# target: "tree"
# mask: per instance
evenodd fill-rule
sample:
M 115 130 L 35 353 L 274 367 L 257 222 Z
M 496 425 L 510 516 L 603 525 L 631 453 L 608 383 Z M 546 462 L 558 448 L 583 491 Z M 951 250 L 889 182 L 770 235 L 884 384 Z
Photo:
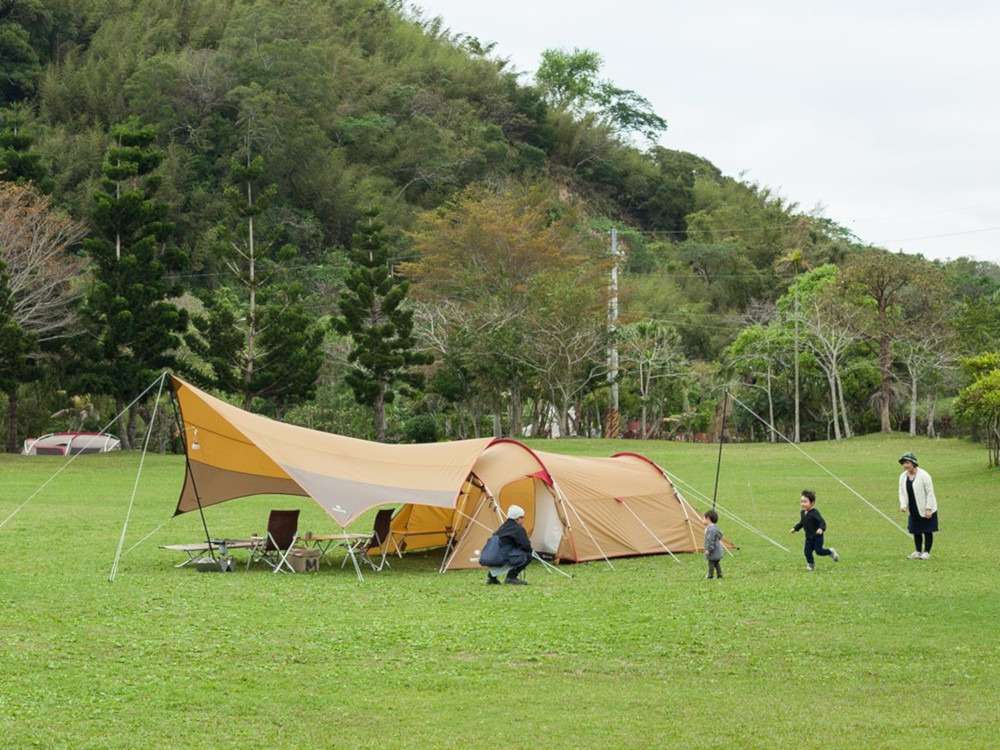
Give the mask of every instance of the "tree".
M 28 107 L 22 104 L 16 104 L 0 110 L 0 180 L 21 184 L 31 182 L 37 189 L 47 192 L 51 182 L 41 160 L 41 155 L 33 149 L 34 137 L 27 125 L 30 113 Z
M 985 430 L 989 458 L 988 462 L 991 467 L 1000 466 L 1000 352 L 990 352 L 966 359 L 962 363 L 972 382 L 961 391 L 955 405 L 956 414 L 971 424 Z
M 531 371 L 521 357 L 527 339 L 534 334 L 527 322 L 535 301 L 535 279 L 541 274 L 571 269 L 586 261 L 593 239 L 584 231 L 581 213 L 574 203 L 562 200 L 549 184 L 524 184 L 511 182 L 494 189 L 476 187 L 467 189 L 442 209 L 421 214 L 411 235 L 419 259 L 403 266 L 403 271 L 415 280 L 414 294 L 421 300 L 420 333 L 449 363 L 462 358 L 474 412 L 482 403 L 494 412 L 495 431 L 499 433 L 500 413 L 507 408 L 512 433 L 519 434 L 522 426 L 522 405 Z
M 423 384 L 423 375 L 412 368 L 433 362 L 431 355 L 417 351 L 413 333 L 413 312 L 404 306 L 410 283 L 392 272 L 388 240 L 376 209 L 366 212 L 355 233 L 349 258 L 350 266 L 346 289 L 342 292 L 338 304 L 340 316 L 334 319 L 334 326 L 339 333 L 352 336 L 353 344 L 347 359 L 351 366 L 345 377 L 358 403 L 372 407 L 376 440 L 383 441 L 386 435 L 385 406 L 394 401 L 399 387 L 419 389 Z
M 794 377 L 794 423 L 793 440 L 796 444 L 801 441 L 800 424 L 800 368 L 799 307 L 799 302 L 796 296 L 793 311 L 794 339 L 793 337 L 794 349 L 793 357 Z M 799 274 L 809 269 L 810 265 L 801 248 L 797 247 L 789 250 L 774 263 L 778 271 L 790 274 L 793 280 L 797 279 Z
M 18 386 L 36 379 L 41 371 L 35 364 L 40 347 L 77 332 L 77 280 L 85 266 L 83 260 L 71 253 L 85 233 L 85 227 L 52 208 L 50 200 L 27 186 L 0 182 L 0 266 L 5 267 L 1 304 L 6 307 L 4 340 L 0 366 L 4 371 L 2 388 L 8 396 L 8 432 L 6 446 L 8 451 L 17 451 Z
M 768 440 L 776 443 L 774 397 L 774 382 L 776 374 L 783 366 L 782 355 L 787 356 L 787 334 L 776 321 L 766 321 L 765 323 L 757 322 L 741 330 L 726 352 L 730 365 L 737 374 L 742 376 L 743 385 L 758 388 L 766 395 L 769 419 Z M 757 382 L 763 378 L 763 385 Z
M 86 233 L 85 226 L 53 208 L 51 200 L 28 186 L 0 183 L 0 261 L 6 264 L 14 306 L 13 313 L 17 324 L 43 342 L 71 333 L 76 320 L 75 304 L 78 298 L 77 282 L 86 267 L 85 261 L 73 252 Z
M 230 162 L 231 184 L 225 189 L 225 220 L 211 230 L 209 241 L 237 286 L 212 289 L 202 294 L 206 313 L 193 315 L 194 330 L 185 337 L 190 347 L 209 367 L 212 375 L 201 378 L 211 386 L 240 395 L 243 409 L 251 409 L 255 398 L 264 398 L 280 413 L 313 396 L 323 358 L 322 347 L 325 326 L 316 322 L 305 310 L 303 287 L 290 282 L 283 266 L 297 257 L 297 249 L 289 243 L 282 243 L 281 224 L 266 212 L 277 193 L 273 185 L 262 185 L 264 159 L 253 155 L 253 117 L 247 121 L 245 140 L 240 154 Z
M 892 428 L 890 415 L 893 398 L 893 344 L 913 323 L 906 317 L 904 304 L 909 296 L 911 310 L 920 308 L 921 300 L 928 300 L 940 293 L 941 276 L 930 269 L 923 261 L 873 248 L 851 255 L 844 269 L 844 281 L 847 288 L 860 294 L 871 314 L 858 318 L 858 332 L 877 345 L 880 380 L 879 394 L 877 399 L 881 432 L 890 432 Z
M 909 435 L 916 435 L 919 387 L 942 383 L 956 363 L 956 327 L 950 323 L 955 317 L 957 307 L 952 298 L 954 286 L 946 283 L 943 273 L 930 265 L 923 273 L 916 276 L 901 304 L 901 313 L 906 323 L 893 344 L 893 356 L 906 369 L 906 380 L 909 386 Z M 928 422 L 932 422 L 933 412 L 929 412 Z M 927 390 L 933 395 L 933 388 Z
M 654 386 L 663 379 L 677 376 L 685 361 L 680 344 L 680 338 L 674 328 L 660 321 L 649 320 L 632 323 L 622 327 L 620 334 L 620 345 L 622 364 L 625 371 L 634 377 L 641 404 L 641 436 L 644 440 L 650 435 L 647 426 L 647 413 Z
M 167 206 L 154 197 L 158 181 L 152 173 L 163 157 L 153 144 L 155 131 L 133 119 L 112 128 L 113 144 L 108 148 L 102 171 L 101 189 L 94 195 L 93 234 L 83 244 L 93 262 L 94 278 L 84 305 L 84 315 L 90 329 L 92 349 L 81 352 L 90 368 L 89 386 L 114 397 L 119 410 L 163 369 L 177 367 L 176 352 L 188 323 L 188 314 L 170 300 L 179 296 L 182 288 L 167 275 L 184 267 L 184 256 L 167 242 L 172 227 L 166 220 Z M 134 436 L 136 408 L 131 408 L 123 434 L 123 447 L 131 447 Z
M 799 302 L 800 315 L 806 331 L 805 343 L 826 377 L 830 393 L 831 411 L 834 427 L 835 440 L 842 439 L 839 420 L 843 420 L 843 436 L 849 438 L 853 435 L 843 394 L 842 366 L 846 356 L 859 339 L 854 322 L 859 313 L 857 307 L 850 302 L 843 299 L 842 291 L 836 285 L 837 269 L 827 264 L 813 271 L 796 284 L 793 293 Z M 800 289 L 807 280 L 813 287 L 803 293 Z
M 34 378 L 34 368 L 31 356 L 35 350 L 37 342 L 33 336 L 25 331 L 16 321 L 14 315 L 15 300 L 9 285 L 9 277 L 4 263 L 0 260 L 0 389 L 8 395 L 8 433 L 6 439 L 6 451 L 13 453 L 18 452 L 17 433 L 17 391 L 20 384 Z
M 571 52 L 554 49 L 546 49 L 534 77 L 550 103 L 557 108 L 569 111 L 579 116 L 594 112 L 602 124 L 616 133 L 637 133 L 652 141 L 668 127 L 666 121 L 655 113 L 650 102 L 635 91 L 621 88 L 609 81 L 598 78 L 603 61 L 596 51 L 575 49 Z
M 40 0 L 6 0 L 0 7 L 0 71 L 0 101 L 14 101 L 25 98 L 34 92 L 36 80 L 42 69 L 42 58 L 37 47 L 51 25 L 51 14 Z
M 527 323 L 530 333 L 523 351 L 516 356 L 534 371 L 558 415 L 561 436 L 572 435 L 569 417 L 572 407 L 607 374 L 607 363 L 604 355 L 607 342 L 604 315 L 604 298 L 593 268 L 586 265 L 571 271 L 541 274 L 534 280 L 532 291 L 536 304 L 528 314 Z M 580 420 L 579 408 L 575 416 Z

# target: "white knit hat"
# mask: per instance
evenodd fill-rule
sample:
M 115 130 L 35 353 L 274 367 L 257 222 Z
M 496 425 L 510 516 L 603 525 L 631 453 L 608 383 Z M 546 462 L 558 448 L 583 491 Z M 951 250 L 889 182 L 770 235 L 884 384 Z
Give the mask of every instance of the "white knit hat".
M 525 512 L 523 508 L 518 505 L 511 505 L 508 509 L 507 517 L 514 520 L 525 517 Z

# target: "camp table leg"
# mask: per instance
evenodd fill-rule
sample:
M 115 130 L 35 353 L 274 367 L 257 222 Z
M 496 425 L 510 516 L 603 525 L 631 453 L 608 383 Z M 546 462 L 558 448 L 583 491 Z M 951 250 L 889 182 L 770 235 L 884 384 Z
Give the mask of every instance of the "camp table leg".
M 363 577 L 355 553 L 355 548 L 359 543 L 349 539 L 345 543 L 346 550 L 354 566 L 359 581 L 363 582 Z
M 321 551 L 321 557 L 326 559 L 328 563 L 333 562 L 329 556 L 331 550 L 334 546 L 334 540 L 330 540 L 325 543 L 326 544 L 318 543 L 317 546 Z

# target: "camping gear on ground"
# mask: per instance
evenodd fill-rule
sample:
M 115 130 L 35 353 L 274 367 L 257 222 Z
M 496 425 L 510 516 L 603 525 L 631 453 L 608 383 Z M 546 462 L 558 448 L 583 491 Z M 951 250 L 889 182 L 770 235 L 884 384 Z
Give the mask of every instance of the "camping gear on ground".
M 358 560 L 358 556 L 363 553 L 365 546 L 369 540 L 369 535 L 357 533 L 314 534 L 309 531 L 306 535 L 299 537 L 298 541 L 306 546 L 319 550 L 321 557 L 327 557 L 332 549 L 343 548 L 346 553 L 341 564 L 342 569 L 350 559 L 360 581 L 364 581 Z
M 621 453 L 609 458 L 578 457 L 535 451 L 517 440 L 488 438 L 416 445 L 387 445 L 321 432 L 255 415 L 216 398 L 173 375 L 170 383 L 178 405 L 187 459 L 185 480 L 175 513 L 182 514 L 241 497 L 259 494 L 280 494 L 311 497 L 343 528 L 371 508 L 392 504 L 403 505 L 391 519 L 387 553 L 449 547 L 440 570 L 477 567 L 470 554 L 484 545 L 513 503 L 525 509 L 525 525 L 535 549 L 560 561 L 582 562 L 626 556 L 700 551 L 705 523 L 657 465 L 636 453 Z M 381 556 L 386 544 L 368 549 L 369 556 Z
M 320 563 L 323 553 L 320 549 L 314 548 L 297 548 L 292 550 L 289 559 L 290 565 L 294 572 L 298 573 L 311 572 L 318 572 Z
M 104 453 L 121 449 L 121 443 L 119 439 L 112 435 L 106 433 L 90 432 L 60 432 L 47 434 L 37 438 L 29 438 L 24 441 L 22 455 L 57 455 L 64 456 L 81 454 Z
M 160 548 L 171 551 L 184 552 L 188 558 L 174 567 L 179 568 L 200 564 L 205 559 L 211 561 L 212 557 L 209 552 L 221 552 L 222 545 L 225 544 L 226 556 L 229 556 L 229 551 L 237 549 L 252 549 L 258 544 L 252 540 L 213 540 L 211 546 L 206 542 L 186 544 L 179 544 L 161 545 Z

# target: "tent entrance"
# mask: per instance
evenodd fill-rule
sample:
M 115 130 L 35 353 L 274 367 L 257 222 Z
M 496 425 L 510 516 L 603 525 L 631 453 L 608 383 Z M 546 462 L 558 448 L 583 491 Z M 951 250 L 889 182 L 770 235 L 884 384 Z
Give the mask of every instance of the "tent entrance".
M 510 506 L 516 504 L 525 509 L 525 527 L 536 551 L 556 556 L 563 543 L 566 527 L 553 494 L 544 482 L 531 476 L 518 479 L 501 488 L 496 499 L 484 491 L 482 484 L 474 476 L 467 481 L 455 509 L 409 504 L 402 506 L 393 519 L 391 527 L 394 543 L 388 552 L 395 553 L 397 544 L 402 551 L 415 551 L 445 548 L 451 539 L 453 545 L 443 562 L 442 570 L 478 568 L 479 553 L 489 537 L 501 524 Z M 373 549 L 371 554 L 380 554 L 381 550 Z

